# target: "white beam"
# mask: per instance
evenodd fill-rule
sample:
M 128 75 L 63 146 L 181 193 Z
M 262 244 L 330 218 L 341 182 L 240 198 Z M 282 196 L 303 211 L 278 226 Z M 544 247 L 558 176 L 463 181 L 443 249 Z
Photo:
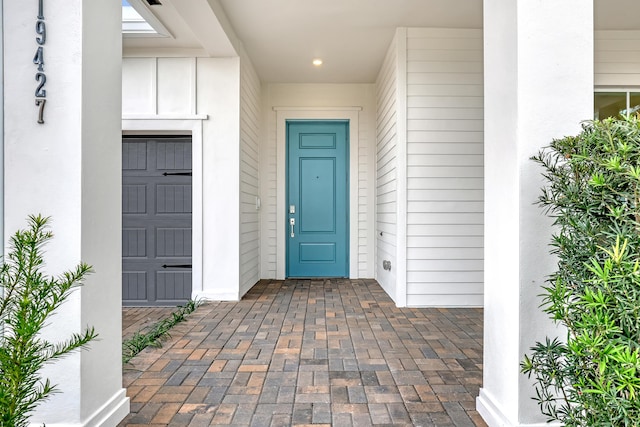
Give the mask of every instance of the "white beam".
M 176 10 L 187 24 L 206 52 L 212 57 L 229 57 L 238 56 L 238 51 L 232 40 L 235 37 L 232 32 L 229 35 L 230 28 L 224 28 L 223 23 L 228 22 L 221 7 L 216 12 L 210 3 L 219 6 L 215 0 L 210 2 L 206 0 L 179 0 L 172 3 Z

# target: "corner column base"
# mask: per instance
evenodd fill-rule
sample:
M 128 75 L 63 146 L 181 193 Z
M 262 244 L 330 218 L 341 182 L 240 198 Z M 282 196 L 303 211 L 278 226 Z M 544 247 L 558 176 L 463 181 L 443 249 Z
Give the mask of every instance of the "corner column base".
M 116 426 L 130 413 L 130 399 L 126 395 L 126 389 L 121 389 L 101 407 L 96 410 L 93 414 L 84 421 L 80 423 L 59 423 L 45 424 L 49 427 L 111 427 Z M 29 427 L 42 427 L 42 423 L 31 423 Z
M 509 420 L 508 418 L 492 396 L 488 393 L 486 389 L 482 388 L 476 400 L 476 409 L 485 421 L 489 427 L 560 427 L 563 425 L 557 422 L 551 423 L 521 423 Z

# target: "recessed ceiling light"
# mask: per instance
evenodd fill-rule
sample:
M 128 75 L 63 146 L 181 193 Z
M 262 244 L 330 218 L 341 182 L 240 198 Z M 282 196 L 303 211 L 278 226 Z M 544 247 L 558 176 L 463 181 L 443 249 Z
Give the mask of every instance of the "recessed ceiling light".
M 312 63 L 313 65 L 319 67 L 317 66 L 321 66 L 323 63 L 323 61 L 321 59 L 317 58 L 312 61 Z

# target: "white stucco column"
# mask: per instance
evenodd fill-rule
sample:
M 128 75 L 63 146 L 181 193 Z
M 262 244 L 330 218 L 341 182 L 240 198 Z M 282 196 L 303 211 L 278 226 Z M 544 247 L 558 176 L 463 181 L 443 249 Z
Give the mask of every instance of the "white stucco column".
M 485 180 L 485 283 L 484 378 L 477 404 L 479 411 L 491 427 L 546 425 L 535 402 L 531 399 L 535 392 L 530 382 L 520 372 L 519 364 L 523 356 L 535 342 L 557 333 L 549 320 L 539 310 L 541 287 L 546 277 L 555 267 L 555 261 L 548 255 L 551 232 L 550 221 L 535 204 L 543 184 L 540 167 L 528 159 L 555 138 L 578 133 L 580 121 L 593 117 L 593 0 L 570 0 L 559 2 L 555 0 L 484 0 Z
M 4 1 L 4 128 L 5 158 L 4 221 L 6 238 L 19 228 L 25 228 L 27 215 L 38 213 L 52 217 L 53 240 L 47 247 L 46 272 L 56 275 L 75 266 L 81 260 L 92 265 L 95 271 L 82 288 L 76 291 L 53 318 L 45 335 L 53 341 L 65 338 L 87 326 L 94 326 L 100 337 L 89 348 L 48 366 L 43 372 L 61 391 L 39 407 L 32 420 L 35 424 L 51 426 L 115 426 L 128 412 L 129 404 L 122 386 L 121 339 L 121 4 L 115 1 L 99 0 L 42 0 L 43 8 L 40 14 L 37 1 Z M 46 100 L 43 124 L 37 123 L 38 115 L 35 99 L 39 72 L 46 76 Z M 38 47 L 42 47 L 43 66 L 40 71 L 34 61 Z M 36 27 L 47 36 L 36 42 Z M 39 15 L 44 24 L 36 24 Z

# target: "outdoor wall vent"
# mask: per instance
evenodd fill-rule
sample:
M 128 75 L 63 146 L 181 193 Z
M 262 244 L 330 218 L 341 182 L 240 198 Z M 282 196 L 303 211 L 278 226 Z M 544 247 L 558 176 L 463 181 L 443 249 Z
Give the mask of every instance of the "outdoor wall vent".
M 151 6 L 158 5 L 162 5 L 160 1 L 158 0 L 146 0 L 149 5 Z

